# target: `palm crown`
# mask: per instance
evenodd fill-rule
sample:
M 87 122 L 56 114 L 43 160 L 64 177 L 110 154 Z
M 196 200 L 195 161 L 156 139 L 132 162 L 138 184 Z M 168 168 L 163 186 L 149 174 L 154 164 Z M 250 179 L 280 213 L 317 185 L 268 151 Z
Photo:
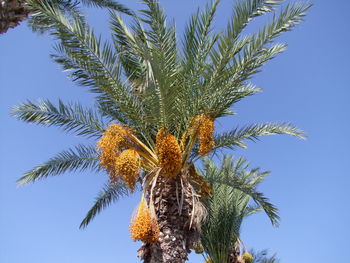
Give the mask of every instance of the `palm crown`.
M 96 203 L 82 223 L 84 227 L 103 208 L 121 195 L 132 192 L 139 181 L 144 193 L 137 215 L 131 226 L 132 236 L 145 242 L 138 255 L 146 262 L 183 262 L 187 257 L 187 252 L 196 240 L 205 210 L 200 200 L 210 194 L 210 185 L 193 169 L 195 160 L 223 148 L 246 147 L 244 140 L 254 140 L 261 135 L 286 134 L 302 137 L 302 132 L 290 124 L 282 123 L 255 124 L 214 135 L 214 123 L 218 118 L 233 114 L 231 106 L 243 98 L 254 94 L 260 90 L 248 81 L 252 75 L 260 71 L 262 65 L 287 47 L 283 44 L 274 44 L 273 40 L 282 33 L 291 29 L 301 20 L 310 5 L 298 3 L 288 5 L 266 25 L 256 33 L 247 35 L 243 31 L 252 19 L 274 10 L 281 0 L 252 0 L 238 1 L 225 31 L 221 33 L 213 33 L 211 27 L 219 1 L 214 1 L 192 16 L 184 32 L 182 48 L 178 48 L 175 25 L 168 25 L 163 10 L 155 0 L 144 0 L 145 9 L 140 10 L 140 16 L 133 15 L 129 28 L 118 13 L 110 11 L 112 43 L 103 42 L 88 25 L 80 11 L 76 8 L 64 12 L 56 5 L 47 0 L 39 1 L 29 0 L 30 5 L 39 10 L 31 19 L 42 29 L 48 29 L 58 42 L 55 46 L 54 60 L 61 65 L 74 82 L 87 88 L 96 95 L 96 110 L 86 108 L 78 104 L 65 104 L 60 101 L 57 106 L 48 101 L 27 102 L 15 107 L 13 113 L 18 119 L 44 125 L 54 125 L 82 136 L 94 137 L 99 140 L 97 146 L 80 146 L 63 152 L 41 165 L 26 173 L 19 179 L 19 183 L 28 183 L 52 175 L 57 175 L 67 171 L 91 169 L 98 171 L 106 170 L 110 177 L 110 182 L 99 196 Z M 268 212 L 269 202 L 249 188 L 241 188 L 250 195 Z M 137 225 L 140 217 L 150 222 L 147 227 Z M 176 242 L 166 242 L 166 236 L 175 236 Z M 172 210 L 167 204 L 173 204 Z

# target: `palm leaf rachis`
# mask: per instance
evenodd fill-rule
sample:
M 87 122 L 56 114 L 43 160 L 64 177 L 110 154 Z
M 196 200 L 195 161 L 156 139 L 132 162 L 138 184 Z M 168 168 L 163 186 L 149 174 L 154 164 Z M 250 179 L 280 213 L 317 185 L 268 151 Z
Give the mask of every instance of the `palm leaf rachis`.
M 93 31 L 78 8 L 64 10 L 49 0 L 36 1 L 28 0 L 29 4 L 38 11 L 31 18 L 33 23 L 48 31 L 57 41 L 53 58 L 69 75 L 72 81 L 96 94 L 96 109 L 87 109 L 78 104 L 66 104 L 60 101 L 57 106 L 48 101 L 26 102 L 14 108 L 13 115 L 23 121 L 49 126 L 54 125 L 82 136 L 95 137 L 98 141 L 97 146 L 79 146 L 61 153 L 47 162 L 27 172 L 19 179 L 19 183 L 33 182 L 51 175 L 57 175 L 67 171 L 93 169 L 97 171 L 105 170 L 110 175 L 110 182 L 99 195 L 94 206 L 88 213 L 81 226 L 85 227 L 100 211 L 124 194 L 130 194 L 136 187 L 143 190 L 143 198 L 131 226 L 132 236 L 144 242 L 138 254 L 146 262 L 162 262 L 183 263 L 187 258 L 188 252 L 200 238 L 199 231 L 205 214 L 205 210 L 200 199 L 210 194 L 210 185 L 193 169 L 195 161 L 222 148 L 245 147 L 244 140 L 254 140 L 262 135 L 287 134 L 302 137 L 302 132 L 288 123 L 263 123 L 241 128 L 234 127 L 229 132 L 214 134 L 214 122 L 219 118 L 232 114 L 231 107 L 238 101 L 259 91 L 249 80 L 251 76 L 259 71 L 264 63 L 285 49 L 285 45 L 272 42 L 282 33 L 290 30 L 301 21 L 309 5 L 298 3 L 288 5 L 257 33 L 248 34 L 243 31 L 254 18 L 275 11 L 281 0 L 241 0 L 236 3 L 232 17 L 223 32 L 216 34 L 212 32 L 212 24 L 219 1 L 212 2 L 192 16 L 184 32 L 181 50 L 178 46 L 175 25 L 169 25 L 162 9 L 155 0 L 144 0 L 145 9 L 140 10 L 139 15 L 133 14 L 129 27 L 118 13 L 110 11 L 112 43 L 104 42 Z M 267 211 L 272 211 L 263 196 L 247 188 L 241 188 Z M 149 223 L 146 227 L 138 224 L 140 218 L 146 218 Z M 236 187 L 239 183 L 232 181 L 232 186 Z

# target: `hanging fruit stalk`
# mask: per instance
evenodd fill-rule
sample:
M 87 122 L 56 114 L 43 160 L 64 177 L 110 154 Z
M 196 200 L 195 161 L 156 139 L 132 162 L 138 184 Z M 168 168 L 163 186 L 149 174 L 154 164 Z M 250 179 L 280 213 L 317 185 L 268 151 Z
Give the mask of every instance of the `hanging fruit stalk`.
M 146 243 L 152 243 L 156 242 L 159 237 L 159 229 L 158 224 L 156 219 L 151 217 L 151 212 L 145 200 L 144 196 L 143 195 L 141 201 L 138 207 L 134 219 L 131 221 L 130 226 L 131 238 L 135 241 L 137 240 L 142 241 Z

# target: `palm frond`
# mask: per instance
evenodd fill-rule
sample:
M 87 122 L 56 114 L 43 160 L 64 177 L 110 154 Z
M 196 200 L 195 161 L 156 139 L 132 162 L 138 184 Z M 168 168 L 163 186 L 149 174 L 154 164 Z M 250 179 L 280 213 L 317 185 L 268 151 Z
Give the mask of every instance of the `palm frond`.
M 71 78 L 81 84 L 92 87 L 93 92 L 109 94 L 113 92 L 112 84 L 119 84 L 119 70 L 116 61 L 117 56 L 108 44 L 101 45 L 101 39 L 96 37 L 94 33 L 87 24 L 82 14 L 77 9 L 68 14 L 63 12 L 49 1 L 44 0 L 37 2 L 35 1 L 38 12 L 34 15 L 37 19 L 41 19 L 45 21 L 53 36 L 61 42 L 56 47 L 57 54 L 52 56 L 56 61 L 62 65 L 64 70 L 68 71 L 72 71 Z
M 229 132 L 224 133 L 215 136 L 215 150 L 221 148 L 225 148 L 234 149 L 236 146 L 244 148 L 247 148 L 247 145 L 242 141 L 247 140 L 255 141 L 258 140 L 260 136 L 267 135 L 286 134 L 298 137 L 299 138 L 305 138 L 303 132 L 292 125 L 287 123 L 280 123 L 282 124 L 274 123 L 267 123 L 265 124 L 255 124 L 242 128 L 236 128 Z
M 217 118 L 225 115 L 227 109 L 231 107 L 235 103 L 246 97 L 251 96 L 261 91 L 261 89 L 250 83 L 240 84 L 237 82 L 234 84 L 230 84 L 223 89 L 217 88 L 209 95 L 206 91 L 201 97 L 201 103 L 205 103 L 207 107 L 213 115 Z M 221 85 L 225 85 L 228 83 L 224 84 Z
M 69 171 L 71 172 L 88 170 L 96 171 L 100 170 L 98 155 L 94 146 L 88 146 L 80 145 L 78 146 L 64 151 L 60 153 L 46 162 L 38 166 L 22 175 L 17 181 L 18 185 L 23 185 L 32 182 L 45 178 L 49 176 L 56 176 Z
M 273 18 L 272 22 L 263 27 L 259 32 L 247 37 L 243 37 L 238 34 L 244 26 L 234 26 L 235 22 L 228 28 L 227 34 L 222 36 L 218 43 L 218 50 L 213 50 L 211 54 L 212 64 L 205 76 L 206 80 L 200 100 L 200 106 L 209 108 L 214 116 L 220 116 L 224 110 L 225 110 L 238 100 L 233 96 L 237 90 L 246 85 L 246 81 L 254 74 L 258 72 L 265 62 L 271 59 L 277 54 L 285 50 L 286 44 L 277 44 L 267 47 L 273 40 L 283 32 L 288 31 L 301 21 L 310 5 L 297 3 L 289 5 L 280 12 L 279 16 Z M 248 23 L 255 14 L 262 14 L 266 11 L 271 11 L 272 7 L 262 8 L 263 12 L 257 11 L 257 13 L 253 10 L 260 10 L 258 5 L 263 5 L 271 1 L 243 1 L 246 2 L 260 2 L 260 4 L 254 5 L 253 9 L 246 10 L 243 8 L 239 8 L 239 13 L 247 13 L 243 15 L 248 20 L 242 19 Z M 238 12 L 235 17 L 239 17 Z
M 269 256 L 268 250 L 264 250 L 256 252 L 253 250 L 251 250 L 250 253 L 253 257 L 253 262 L 251 263 L 280 263 L 281 261 L 277 258 L 276 254 Z
M 204 108 L 198 102 L 201 96 L 201 92 L 200 88 L 203 84 L 203 75 L 209 67 L 210 61 L 209 54 L 215 47 L 215 46 L 220 34 L 212 32 L 212 25 L 219 1 L 220 0 L 213 0 L 203 10 L 199 10 L 192 16 L 185 29 L 183 40 L 183 49 L 181 61 L 181 80 L 180 78 L 181 88 L 178 93 L 179 98 L 177 101 L 176 107 L 180 110 L 180 114 L 184 120 L 182 120 L 185 126 L 184 129 L 187 129 L 186 124 L 196 115 L 203 113 Z
M 228 76 L 224 79 L 231 78 L 237 79 L 237 73 L 241 81 L 245 81 L 247 79 L 253 74 L 257 73 L 259 68 L 267 61 L 272 58 L 277 54 L 285 50 L 286 46 L 285 44 L 276 44 L 269 47 L 265 46 L 269 44 L 282 33 L 290 30 L 303 20 L 306 11 L 310 8 L 310 4 L 304 3 L 295 3 L 289 5 L 281 11 L 279 15 L 273 17 L 272 21 L 256 33 L 249 37 L 249 44 L 244 46 L 242 54 L 238 53 L 236 57 L 233 57 L 233 62 L 231 66 L 224 70 L 221 77 L 225 75 Z
M 105 129 L 105 125 L 100 115 L 96 112 L 90 109 L 86 109 L 81 105 L 77 103 L 73 104 L 64 104 L 60 99 L 56 108 L 50 101 L 46 100 L 42 101 L 38 101 L 34 103 L 30 101 L 26 102 L 14 107 L 11 114 L 18 119 L 29 123 L 33 123 L 48 126 L 57 126 L 67 131 L 71 131 L 80 136 L 97 137 L 101 136 Z
M 107 8 L 107 9 L 133 16 L 134 12 L 122 4 L 113 0 L 51 0 L 50 4 L 61 10 L 61 12 L 68 15 L 79 10 L 79 6 L 80 2 L 83 6 L 92 7 Z M 41 11 L 44 11 L 45 5 L 46 4 L 42 5 L 37 1 L 27 0 L 27 6 L 31 11 L 32 15 L 29 19 L 29 25 L 35 33 L 36 32 L 43 33 L 48 31 L 51 27 L 46 23 L 50 21 L 49 20 L 40 15 Z
M 272 224 L 276 226 L 279 224 L 278 222 L 280 218 L 279 217 L 277 213 L 278 211 L 276 207 L 271 203 L 270 204 L 269 199 L 264 196 L 264 194 L 258 191 L 253 187 L 249 185 L 245 185 L 245 181 L 242 180 L 238 178 L 230 178 L 227 180 L 217 179 L 213 179 L 212 182 L 215 183 L 225 184 L 240 191 L 249 196 L 260 206 L 262 207 L 269 218 Z
M 28 24 L 34 32 L 39 33 L 44 33 L 51 29 L 52 21 L 46 17 L 42 15 L 42 11 L 44 11 L 47 6 L 45 3 L 40 3 L 34 0 L 26 1 L 28 7 L 31 11 L 32 15 L 28 18 Z M 68 15 L 72 12 L 75 12 L 79 10 L 78 6 L 79 2 L 76 0 L 50 0 L 50 6 L 53 6 L 61 12 Z
M 80 228 L 85 228 L 102 210 L 106 208 L 113 203 L 119 200 L 120 197 L 126 196 L 130 193 L 128 189 L 124 185 L 120 184 L 106 184 L 102 190 L 101 190 L 96 198 L 94 205 L 91 207 L 86 216 L 83 220 L 80 225 Z
M 230 22 L 227 27 L 227 35 L 235 39 L 243 30 L 253 18 L 260 16 L 268 12 L 274 11 L 275 7 L 280 4 L 284 0 L 239 0 L 234 7 L 233 12 L 232 18 Z
M 271 1 L 267 0 L 241 0 L 236 3 L 233 10 L 233 14 L 231 19 L 227 26 L 226 33 L 220 37 L 218 44 L 218 51 L 213 50 L 211 54 L 211 58 L 213 62 L 212 68 L 209 72 L 210 77 L 209 86 L 217 80 L 220 76 L 221 71 L 229 64 L 231 60 L 247 43 L 249 39 L 241 38 L 239 41 L 239 36 L 243 30 L 254 17 L 260 16 L 268 12 L 273 11 L 275 6 L 282 1 L 278 0 Z
M 269 202 L 268 198 L 265 197 L 263 193 L 259 192 L 256 188 L 257 184 L 266 176 L 267 172 L 262 172 L 258 169 L 247 170 L 249 165 L 244 158 L 240 157 L 235 161 L 229 156 L 225 156 L 222 163 L 222 166 L 219 170 L 213 162 L 206 158 L 203 164 L 204 173 L 203 171 L 202 173 L 209 182 L 214 185 L 216 184 L 229 186 L 233 189 L 237 190 L 242 193 L 246 196 L 251 198 L 257 205 L 262 207 L 273 225 L 278 225 L 279 218 L 277 209 L 274 205 Z M 258 177 L 262 178 L 257 180 Z
M 130 31 L 119 15 L 112 13 L 111 18 L 114 42 L 115 45 L 120 54 L 120 60 L 129 83 L 137 97 L 143 105 L 144 119 L 149 125 L 144 130 L 154 134 L 161 126 L 167 126 L 169 130 L 173 130 L 178 127 L 175 120 L 182 121 L 179 112 L 182 107 L 177 107 L 176 102 L 180 100 L 177 95 L 180 89 L 180 85 L 177 85 L 178 66 L 176 46 L 176 36 L 175 28 L 167 26 L 166 19 L 163 11 L 155 1 L 144 1 L 148 9 L 141 11 L 143 18 L 134 18 Z M 147 24 L 147 30 L 142 26 L 141 21 Z
M 97 101 L 96 104 L 96 109 L 97 107 L 99 113 L 109 122 L 117 121 L 117 122 L 130 126 L 132 123 L 119 108 L 116 107 L 114 101 L 107 98 L 103 100 Z
M 123 13 L 129 15 L 135 15 L 134 12 L 122 4 L 113 0 L 81 0 L 82 4 L 89 7 L 91 6 L 93 7 L 108 8 L 115 11 Z
M 116 49 L 120 54 L 119 58 L 125 74 L 130 84 L 136 88 L 140 86 L 143 88 L 148 86 L 149 81 L 149 74 L 147 74 L 147 64 L 143 58 L 142 55 L 143 46 L 146 45 L 146 36 L 139 19 L 135 17 L 133 20 L 134 24 L 133 25 L 134 32 L 131 32 L 119 14 L 112 12 L 110 14 L 110 21 L 114 45 Z
M 183 70 L 185 75 L 184 78 L 191 76 L 193 78 L 189 81 L 198 81 L 199 76 L 202 72 L 204 67 L 207 66 L 207 58 L 210 51 L 213 47 L 215 43 L 218 38 L 217 34 L 210 36 L 212 24 L 218 5 L 220 1 L 216 0 L 208 4 L 205 9 L 201 12 L 198 10 L 196 14 L 192 16 L 185 30 L 183 42 L 183 51 L 184 55 L 183 62 Z
M 59 43 L 55 46 L 56 54 L 52 55 L 56 62 L 62 65 L 64 70 L 68 71 L 72 80 L 83 86 L 90 87 L 90 91 L 98 94 L 97 101 L 105 102 L 110 104 L 113 103 L 117 109 L 121 111 L 128 120 L 128 122 L 133 124 L 136 130 L 143 123 L 144 115 L 138 98 L 133 95 L 129 87 L 120 78 L 121 69 L 117 54 L 108 43 L 103 43 L 101 38 L 96 37 L 92 29 L 89 28 L 80 12 L 72 12 L 71 16 L 67 16 L 47 0 L 43 0 L 38 3 L 41 7 L 40 12 L 35 15 L 47 21 L 47 23 L 52 30 L 52 35 L 58 39 Z
M 144 16 L 140 19 L 149 27 L 144 31 L 147 38 L 147 44 L 143 48 L 142 56 L 148 65 L 147 69 L 149 73 L 151 81 L 150 86 L 148 87 L 148 94 L 159 99 L 148 101 L 152 103 L 151 108 L 155 109 L 154 114 L 158 113 L 159 126 L 165 126 L 172 129 L 172 119 L 178 119 L 177 108 L 175 105 L 179 67 L 176 44 L 176 31 L 175 26 L 168 26 L 166 17 L 163 10 L 155 0 L 145 0 L 144 2 L 148 8 L 140 11 Z
M 264 211 L 263 207 L 259 205 L 248 205 L 244 211 L 244 217 L 246 217 L 254 214 L 261 211 Z

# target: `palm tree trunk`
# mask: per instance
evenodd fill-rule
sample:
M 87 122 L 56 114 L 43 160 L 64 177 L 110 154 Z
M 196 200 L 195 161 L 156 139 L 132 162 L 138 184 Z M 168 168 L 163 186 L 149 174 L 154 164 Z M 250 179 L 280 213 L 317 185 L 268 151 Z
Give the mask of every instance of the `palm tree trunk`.
M 144 243 L 138 252 L 138 256 L 146 263 L 183 263 L 188 259 L 188 255 L 194 243 L 198 241 L 199 237 L 199 231 L 196 226 L 196 222 L 200 217 L 192 217 L 195 203 L 193 194 L 194 190 L 187 180 L 187 174 L 183 173 L 175 179 L 160 177 L 158 178 L 156 186 L 153 191 L 153 200 L 158 221 L 160 233 L 158 241 L 152 244 L 148 243 Z
M 6 33 L 9 28 L 13 28 L 17 26 L 21 21 L 25 20 L 28 16 L 29 12 L 26 7 L 26 2 L 22 0 L 0 0 L 0 34 Z

